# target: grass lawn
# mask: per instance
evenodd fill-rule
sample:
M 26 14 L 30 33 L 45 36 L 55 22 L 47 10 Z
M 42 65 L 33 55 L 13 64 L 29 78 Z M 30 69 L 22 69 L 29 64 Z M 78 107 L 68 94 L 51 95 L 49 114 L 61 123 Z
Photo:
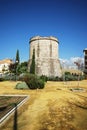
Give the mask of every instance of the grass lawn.
M 16 86 L 17 82 L 10 82 L 8 81 L 4 82 L 0 82 L 0 95 L 10 95 L 10 94 L 14 95 L 18 94 L 23 95 L 30 95 L 30 99 L 18 110 L 17 115 L 17 122 L 15 127 L 14 124 L 14 114 L 8 121 L 1 129 L 2 130 L 87 130 L 87 80 L 83 80 L 85 81 L 80 81 L 79 84 L 75 81 L 71 82 L 47 82 L 44 89 L 40 90 L 16 90 L 15 88 L 15 84 Z M 80 92 L 74 92 L 69 90 L 72 88 L 82 88 L 86 91 Z

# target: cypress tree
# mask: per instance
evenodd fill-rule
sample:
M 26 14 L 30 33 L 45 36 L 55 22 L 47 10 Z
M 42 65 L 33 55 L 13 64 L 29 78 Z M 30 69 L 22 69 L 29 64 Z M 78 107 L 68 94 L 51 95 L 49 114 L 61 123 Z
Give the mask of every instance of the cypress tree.
M 19 55 L 19 50 L 17 50 L 16 55 L 16 61 L 19 65 L 20 60 Z
M 30 73 L 35 74 L 35 49 L 33 49 L 32 61 L 31 64 L 30 69 Z
M 15 80 L 17 80 L 17 77 L 16 77 L 18 73 L 18 66 L 20 61 L 19 54 L 19 50 L 17 50 L 16 55 L 15 64 L 14 62 L 15 68 Z

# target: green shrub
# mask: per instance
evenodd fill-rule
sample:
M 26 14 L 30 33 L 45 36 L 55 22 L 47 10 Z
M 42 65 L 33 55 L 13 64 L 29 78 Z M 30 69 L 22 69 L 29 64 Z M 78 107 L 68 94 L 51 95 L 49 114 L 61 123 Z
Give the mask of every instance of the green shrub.
M 39 79 L 37 83 L 38 84 L 37 88 L 38 86 L 38 89 L 43 89 L 45 85 L 45 82 L 41 79 Z
M 41 79 L 45 82 L 47 82 L 48 78 L 47 76 L 43 75 L 39 77 L 41 78 L 39 79 Z
M 29 89 L 28 85 L 24 82 L 20 83 L 17 83 L 16 87 L 14 88 L 19 89 Z
M 27 80 L 26 82 L 29 88 L 32 89 L 37 89 L 38 87 L 38 80 L 33 78 L 34 79 L 28 80 L 30 81 Z
M 37 76 L 33 74 L 26 74 L 20 78 L 20 80 L 26 82 L 26 83 L 30 89 L 35 89 L 40 88 L 38 89 L 44 88 L 45 83 L 44 82 L 44 81 Z
M 48 81 L 63 81 L 63 77 L 61 77 L 55 76 L 57 77 L 50 76 L 52 77 L 48 77 Z
M 51 81 L 55 81 L 55 77 L 51 76 L 47 78 L 49 79 L 47 80 Z
M 13 75 L 8 75 L 4 76 L 4 78 L 5 82 L 6 81 L 10 80 L 15 81 L 17 76 Z
M 85 76 L 83 75 L 72 74 L 69 72 L 64 72 L 66 73 L 62 76 L 66 78 L 62 78 L 66 80 L 64 81 L 76 81 L 85 79 Z
M 5 80 L 4 79 L 4 78 L 1 77 L 0 80 L 0 82 Z

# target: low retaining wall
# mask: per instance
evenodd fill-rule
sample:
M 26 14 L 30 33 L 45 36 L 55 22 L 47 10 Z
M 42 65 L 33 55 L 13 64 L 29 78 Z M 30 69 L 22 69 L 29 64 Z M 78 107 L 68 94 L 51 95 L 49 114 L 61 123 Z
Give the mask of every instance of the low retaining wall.
M 29 98 L 31 96 L 25 95 L 0 95 L 1 96 L 13 96 L 14 97 L 19 96 L 23 97 L 24 96 L 25 97 L 18 105 L 8 112 L 5 116 L 0 119 L 0 127 L 8 120 L 15 111 L 15 110 L 20 108 Z

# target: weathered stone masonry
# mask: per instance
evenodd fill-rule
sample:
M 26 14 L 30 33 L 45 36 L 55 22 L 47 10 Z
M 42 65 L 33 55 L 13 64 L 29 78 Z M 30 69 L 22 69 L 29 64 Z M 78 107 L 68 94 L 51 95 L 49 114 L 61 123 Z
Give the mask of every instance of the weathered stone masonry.
M 62 73 L 61 71 L 60 64 L 58 57 L 59 57 L 58 54 L 58 39 L 54 37 L 43 37 L 38 36 L 31 38 L 29 44 L 30 42 L 30 55 L 29 62 L 29 66 L 28 66 L 30 70 L 31 60 L 32 62 L 33 49 L 35 49 L 35 74 L 39 75 L 39 76 L 43 75 L 48 76 L 58 76 L 60 77 Z

